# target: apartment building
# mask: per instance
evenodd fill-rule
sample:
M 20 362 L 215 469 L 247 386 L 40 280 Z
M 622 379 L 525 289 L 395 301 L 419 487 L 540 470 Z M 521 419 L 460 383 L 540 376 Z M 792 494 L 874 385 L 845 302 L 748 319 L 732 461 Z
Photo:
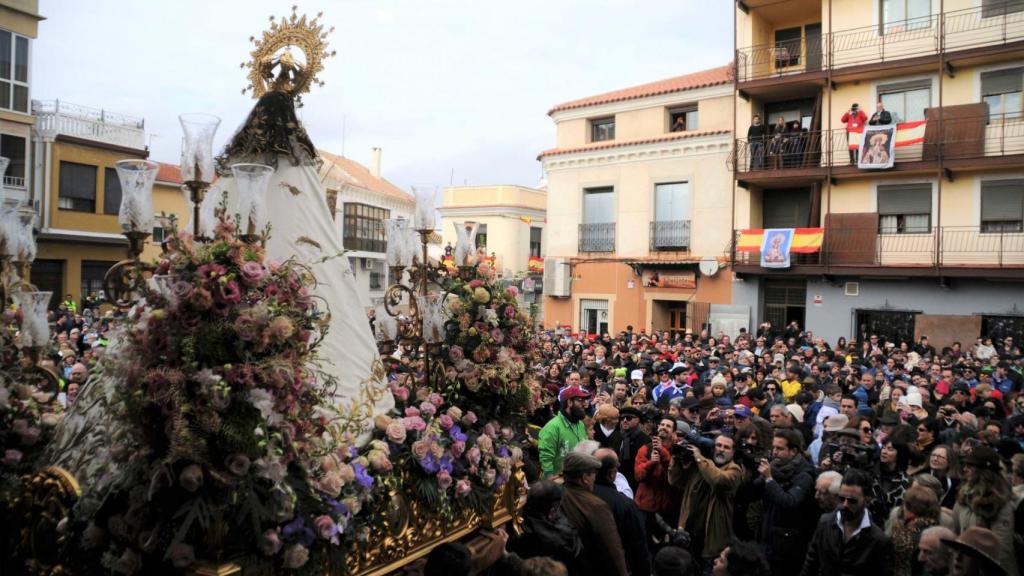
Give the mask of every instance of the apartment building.
M 566 326 L 581 333 L 617 332 L 631 326 L 638 330 L 699 330 L 707 326 L 717 306 L 731 303 L 731 283 L 727 274 L 719 272 L 720 258 L 729 251 L 732 210 L 731 175 L 725 168 L 732 142 L 733 84 L 729 65 L 558 104 L 548 112 L 556 126 L 556 146 L 539 154 L 548 181 L 545 277 L 545 326 Z
M 520 289 L 521 301 L 526 305 L 542 305 L 543 266 L 547 195 L 547 190 L 512 185 L 468 186 L 444 188 L 441 206 L 438 210 L 441 217 L 441 237 L 447 253 L 457 242 L 455 223 L 468 221 L 477 222 L 476 246 L 489 256 L 493 256 L 493 264 L 500 278 L 514 283 Z M 536 317 L 541 318 L 543 313 L 538 309 Z
M 750 329 L 768 321 L 777 328 L 794 321 L 833 342 L 840 337 L 860 339 L 873 332 L 891 338 L 915 338 L 928 334 L 936 345 L 972 341 L 980 335 L 1022 334 L 1024 327 L 1024 124 L 1022 101 L 1024 70 L 1024 2 L 996 0 L 737 0 L 735 7 L 735 154 L 731 161 L 735 185 L 733 302 L 748 309 Z M 773 267 L 761 242 L 773 229 L 792 230 L 788 267 Z M 892 119 L 890 125 L 864 126 L 879 103 Z M 846 116 L 855 102 L 867 114 L 858 121 Z M 770 128 L 747 130 L 757 113 Z M 872 164 L 875 143 L 886 149 L 878 157 L 892 162 Z
M 390 218 L 412 218 L 416 199 L 381 176 L 381 148 L 372 148 L 369 168 L 351 159 L 322 150 L 317 150 L 323 162 L 318 175 L 328 195 L 328 204 L 334 212 L 335 221 L 342 227 L 343 243 L 363 305 L 368 308 L 382 304 L 385 290 L 391 282 L 385 256 L 387 246 L 383 221 Z
M 38 32 L 38 23 L 44 18 L 38 13 L 38 0 L 2 0 L 0 4 L 0 155 L 9 159 L 10 163 L 2 179 L 8 204 L 34 200 L 30 194 L 31 177 L 30 146 L 33 119 L 30 108 L 32 47 Z

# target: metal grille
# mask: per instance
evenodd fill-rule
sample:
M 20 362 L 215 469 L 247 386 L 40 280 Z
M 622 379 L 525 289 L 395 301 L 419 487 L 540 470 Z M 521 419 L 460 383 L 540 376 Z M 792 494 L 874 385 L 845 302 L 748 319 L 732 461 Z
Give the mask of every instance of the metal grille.
M 612 223 L 603 223 L 579 224 L 579 242 L 578 251 L 582 253 L 587 252 L 615 252 L 615 237 L 616 225 L 613 221 Z
M 690 245 L 690 234 L 691 222 L 688 220 L 679 220 L 677 221 L 652 221 L 650 224 L 650 248 L 652 251 L 657 250 L 686 250 Z

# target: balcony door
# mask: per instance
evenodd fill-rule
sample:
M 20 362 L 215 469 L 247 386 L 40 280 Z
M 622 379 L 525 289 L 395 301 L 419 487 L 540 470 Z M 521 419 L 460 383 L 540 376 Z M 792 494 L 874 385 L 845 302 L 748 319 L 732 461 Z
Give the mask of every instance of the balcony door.
M 579 242 L 579 252 L 613 252 L 615 248 L 615 199 L 614 188 L 610 187 L 584 189 Z
M 807 227 L 810 220 L 811 204 L 811 194 L 809 189 L 769 189 L 763 191 L 763 212 L 762 216 L 763 228 L 790 228 Z
M 608 300 L 582 299 L 580 302 L 580 310 L 581 314 L 580 323 L 580 332 L 586 334 L 603 334 L 608 332 Z
M 689 246 L 690 228 L 690 218 L 689 214 L 690 198 L 687 181 L 671 183 L 657 184 L 655 188 L 655 210 L 651 233 L 652 237 L 652 249 L 658 250 L 675 249 L 683 249 Z

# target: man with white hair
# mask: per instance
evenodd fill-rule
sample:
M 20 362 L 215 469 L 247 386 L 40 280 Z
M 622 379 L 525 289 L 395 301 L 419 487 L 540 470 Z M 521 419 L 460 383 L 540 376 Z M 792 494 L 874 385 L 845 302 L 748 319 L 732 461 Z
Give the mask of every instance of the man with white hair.
M 948 576 L 952 551 L 942 540 L 953 540 L 957 537 L 954 532 L 948 528 L 941 526 L 932 526 L 922 531 L 918 546 L 919 552 L 918 559 L 924 566 L 923 576 Z
M 573 450 L 577 452 L 600 458 L 605 454 L 599 456 L 595 453 L 602 448 L 598 441 L 588 439 L 580 442 Z M 614 483 L 616 490 L 625 496 L 630 499 L 634 499 L 634 493 L 625 476 L 620 472 L 616 472 Z
M 839 501 L 838 496 L 842 480 L 842 476 L 838 471 L 831 470 L 820 473 L 815 482 L 815 498 L 821 514 L 832 513 L 838 509 Z

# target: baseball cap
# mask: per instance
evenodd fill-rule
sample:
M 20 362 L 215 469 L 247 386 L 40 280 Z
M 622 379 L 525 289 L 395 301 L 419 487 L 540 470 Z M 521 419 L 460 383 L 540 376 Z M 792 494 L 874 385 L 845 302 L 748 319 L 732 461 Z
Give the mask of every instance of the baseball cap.
M 739 404 L 735 406 L 735 417 L 742 419 L 750 418 L 753 414 L 750 408 L 743 404 Z
M 643 380 L 643 371 L 638 369 L 636 369 L 631 372 L 630 377 L 631 380 Z
M 592 394 L 578 386 L 569 386 L 560 393 L 560 401 L 564 404 L 574 398 L 590 398 Z

